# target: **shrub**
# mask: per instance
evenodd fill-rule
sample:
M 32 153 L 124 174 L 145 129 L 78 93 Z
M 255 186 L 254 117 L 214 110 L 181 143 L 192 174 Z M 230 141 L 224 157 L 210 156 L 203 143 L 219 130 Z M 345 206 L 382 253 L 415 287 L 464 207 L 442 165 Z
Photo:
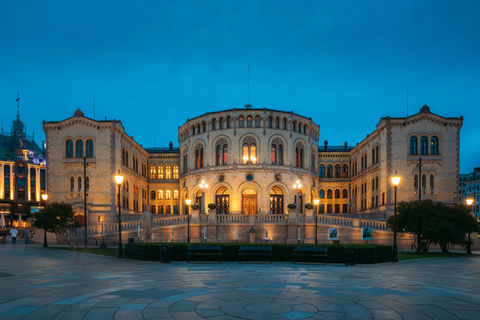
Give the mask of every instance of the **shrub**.
M 136 260 L 151 261 L 160 261 L 160 245 L 156 243 L 129 243 L 124 245 L 125 258 L 130 259 Z
M 197 210 L 199 209 L 200 205 L 197 203 L 193 204 L 191 206 L 192 209 Z
M 287 208 L 292 209 L 296 209 L 296 204 L 294 203 L 289 203 L 287 206 Z
M 305 206 L 306 209 L 312 209 L 313 208 L 313 204 L 309 203 L 306 203 Z
M 208 203 L 208 208 L 212 210 L 217 208 L 217 205 L 214 203 L 210 203 L 209 205 Z

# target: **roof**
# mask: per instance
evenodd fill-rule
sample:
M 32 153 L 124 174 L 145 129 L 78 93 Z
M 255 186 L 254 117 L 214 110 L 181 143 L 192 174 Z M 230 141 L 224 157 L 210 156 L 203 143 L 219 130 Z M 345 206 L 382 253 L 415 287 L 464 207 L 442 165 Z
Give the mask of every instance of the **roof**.
M 180 153 L 180 149 L 179 147 L 175 148 L 165 147 L 157 147 L 153 148 L 144 148 L 145 151 L 150 154 L 161 153 Z

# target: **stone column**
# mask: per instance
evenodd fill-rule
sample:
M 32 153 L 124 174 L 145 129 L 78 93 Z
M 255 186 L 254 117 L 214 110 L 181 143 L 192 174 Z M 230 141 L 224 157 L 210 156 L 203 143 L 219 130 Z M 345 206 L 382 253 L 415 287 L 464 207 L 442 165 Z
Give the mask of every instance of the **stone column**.
M 298 209 L 288 209 L 287 231 L 287 243 L 298 243 L 298 227 L 302 227 L 301 226 L 297 224 L 297 217 L 296 210 Z
M 208 210 L 207 221 L 207 242 L 217 243 L 218 242 L 217 235 L 217 226 L 216 213 L 216 209 L 211 210 L 211 209 Z
M 304 225 L 305 229 L 305 236 L 304 243 L 315 243 L 315 222 L 314 209 L 305 209 L 305 221 Z M 298 233 L 298 228 L 297 231 Z
M 201 234 L 203 237 L 203 229 L 202 231 L 200 230 L 199 209 L 191 209 L 190 219 L 190 241 L 193 242 L 201 242 Z

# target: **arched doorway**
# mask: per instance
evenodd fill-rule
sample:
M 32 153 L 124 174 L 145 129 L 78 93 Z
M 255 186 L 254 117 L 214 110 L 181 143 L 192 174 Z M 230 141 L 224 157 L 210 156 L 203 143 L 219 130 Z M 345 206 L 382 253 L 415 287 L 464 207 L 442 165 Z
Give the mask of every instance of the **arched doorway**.
M 279 187 L 273 187 L 270 193 L 270 213 L 273 214 L 283 214 L 283 190 Z
M 84 215 L 82 214 L 78 214 L 74 217 L 75 219 L 75 221 L 79 222 L 82 226 L 82 228 L 85 224 L 84 223 Z
M 243 190 L 242 195 L 242 213 L 245 214 L 257 214 L 257 206 L 258 208 L 257 192 L 255 188 L 251 186 L 248 186 Z
M 216 197 L 217 213 L 220 214 L 229 214 L 229 192 L 227 188 L 225 187 L 221 187 L 217 189 L 216 193 Z

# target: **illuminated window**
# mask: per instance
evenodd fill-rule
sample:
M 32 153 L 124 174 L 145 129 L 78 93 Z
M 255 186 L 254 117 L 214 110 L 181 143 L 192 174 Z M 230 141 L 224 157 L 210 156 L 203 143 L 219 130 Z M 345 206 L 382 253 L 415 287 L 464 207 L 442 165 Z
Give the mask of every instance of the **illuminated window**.
M 438 138 L 435 136 L 434 135 L 431 139 L 431 154 L 434 155 L 438 155 Z
M 254 164 L 257 162 L 256 151 L 256 143 L 255 139 L 254 139 L 250 137 L 244 139 L 243 146 L 243 155 L 242 159 L 244 164 Z
M 171 168 L 168 164 L 166 167 L 165 165 L 165 179 L 169 179 L 173 178 L 171 176 Z
M 163 175 L 163 166 L 161 165 L 160 164 L 157 168 L 158 176 L 157 174 L 158 178 L 158 179 L 162 179 L 164 178 Z
M 216 150 L 216 164 L 217 166 L 222 165 L 227 165 L 228 163 L 228 145 L 226 140 L 225 139 L 221 139 L 217 141 Z
M 163 200 L 164 198 L 164 194 L 163 190 L 159 190 L 158 193 L 158 198 L 159 200 Z
M 165 196 L 166 200 L 170 200 L 171 198 L 171 191 L 169 190 L 167 190 L 165 194 Z
M 203 147 L 201 144 L 197 144 L 195 148 L 195 157 L 196 161 L 195 162 L 195 167 L 196 169 L 203 168 Z
M 174 190 L 173 200 L 174 198 L 174 200 L 178 200 L 179 198 L 179 191 L 178 190 Z
M 150 179 L 156 179 L 156 170 L 155 166 L 151 166 L 150 169 Z
M 73 142 L 72 140 L 68 140 L 66 143 L 66 157 L 69 158 L 73 158 Z
M 283 165 L 283 144 L 281 140 L 277 138 L 273 140 L 271 147 L 271 164 L 276 165 Z
M 179 171 L 178 166 L 173 166 L 173 179 L 178 179 L 179 177 Z

